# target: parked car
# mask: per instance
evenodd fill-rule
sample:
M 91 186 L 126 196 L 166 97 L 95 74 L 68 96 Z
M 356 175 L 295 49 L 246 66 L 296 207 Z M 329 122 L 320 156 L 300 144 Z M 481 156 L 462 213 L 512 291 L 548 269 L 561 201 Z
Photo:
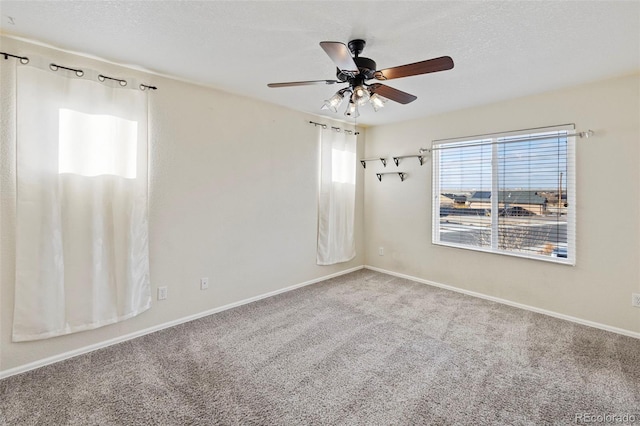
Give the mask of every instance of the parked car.
M 567 248 L 565 247 L 557 247 L 552 251 L 551 256 L 554 257 L 563 258 L 567 258 Z

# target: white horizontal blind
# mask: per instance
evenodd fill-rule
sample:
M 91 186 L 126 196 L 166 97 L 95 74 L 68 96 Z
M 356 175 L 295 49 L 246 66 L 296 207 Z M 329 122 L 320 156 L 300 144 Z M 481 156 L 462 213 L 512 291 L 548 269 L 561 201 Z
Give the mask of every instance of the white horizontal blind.
M 474 209 L 468 209 L 467 200 L 471 194 L 491 194 L 492 186 L 492 146 L 488 144 L 489 140 L 481 140 L 468 143 L 457 143 L 448 147 L 446 151 L 434 151 L 434 173 L 439 172 L 434 182 L 439 182 L 439 186 L 434 187 L 434 224 L 436 228 L 434 234 L 435 242 L 450 243 L 465 246 L 491 248 L 491 222 L 489 214 L 490 205 Z
M 575 265 L 575 218 L 574 149 L 575 137 L 567 136 L 573 127 L 563 126 L 526 133 L 499 134 L 471 140 L 462 140 L 434 145 L 433 190 L 433 243 L 566 263 Z

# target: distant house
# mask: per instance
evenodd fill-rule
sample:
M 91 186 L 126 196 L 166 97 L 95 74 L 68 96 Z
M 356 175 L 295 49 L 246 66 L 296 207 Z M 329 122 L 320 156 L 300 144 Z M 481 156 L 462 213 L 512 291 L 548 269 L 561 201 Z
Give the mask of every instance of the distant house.
M 440 196 L 440 205 L 444 207 L 467 208 L 467 197 L 466 195 L 450 193 L 441 193 Z
M 525 211 L 534 214 L 541 215 L 547 212 L 547 198 L 539 195 L 537 191 L 506 190 L 498 192 L 498 206 L 505 214 L 519 216 L 527 215 Z M 480 209 L 491 209 L 491 191 L 475 191 L 468 197 L 467 202 L 469 208 Z
M 546 198 L 547 199 L 548 205 L 557 205 L 558 203 L 558 192 L 557 190 L 555 191 L 542 191 L 538 192 L 538 196 L 539 195 Z M 561 196 L 561 203 L 565 205 L 566 207 L 567 199 L 567 194 L 566 189 L 562 191 Z

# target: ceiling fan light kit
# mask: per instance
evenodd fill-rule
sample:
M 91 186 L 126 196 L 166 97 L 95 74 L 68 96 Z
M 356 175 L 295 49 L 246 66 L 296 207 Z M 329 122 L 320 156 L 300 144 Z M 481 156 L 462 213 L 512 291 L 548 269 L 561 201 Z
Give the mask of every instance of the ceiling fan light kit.
M 376 93 L 375 93 L 370 97 L 369 101 L 375 112 L 377 112 L 379 109 L 384 107 L 384 104 L 388 101 L 385 97 L 380 96 Z
M 335 113 L 336 113 L 338 109 L 342 103 L 344 99 L 344 94 L 350 89 L 346 88 L 342 89 L 336 93 L 329 99 L 324 101 L 324 105 L 320 109 L 328 109 Z
M 359 116 L 358 107 L 370 103 L 376 113 L 389 99 L 404 105 L 414 101 L 418 97 L 380 83 L 367 84 L 368 80 L 375 79 L 381 81 L 453 69 L 454 65 L 452 57 L 446 56 L 381 70 L 377 70 L 376 62 L 371 59 L 359 56 L 366 44 L 364 40 L 356 39 L 349 42 L 347 47 L 344 43 L 327 41 L 319 42 L 322 48 L 337 66 L 336 76 L 338 80 L 323 80 L 274 83 L 267 84 L 271 88 L 324 84 L 348 83 L 348 87 L 341 89 L 325 101 L 321 109 L 328 109 L 335 114 L 349 92 L 349 100 L 345 116 L 355 118 Z
M 352 96 L 352 100 L 359 106 L 361 106 L 365 104 L 369 101 L 370 97 L 369 91 L 364 86 L 360 85 L 362 86 L 356 86 L 354 89 Z
M 344 115 L 348 117 L 356 118 L 360 115 L 359 113 L 357 104 L 352 100 L 350 100 Z

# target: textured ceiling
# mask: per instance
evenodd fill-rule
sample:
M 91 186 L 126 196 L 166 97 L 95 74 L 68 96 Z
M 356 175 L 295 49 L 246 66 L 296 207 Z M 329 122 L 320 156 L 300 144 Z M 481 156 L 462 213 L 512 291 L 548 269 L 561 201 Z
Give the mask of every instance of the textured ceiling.
M 454 59 L 455 68 L 450 71 L 387 81 L 388 85 L 415 95 L 419 98 L 408 106 L 389 102 L 385 108 L 375 114 L 369 105 L 362 107 L 359 123 L 372 125 L 390 123 L 640 71 L 640 1 L 530 1 L 410 1 L 365 2 L 361 1 L 255 1 L 2 1 L 0 5 L 0 32 L 146 69 L 306 112 L 344 119 L 343 111 L 334 114 L 318 109 L 341 85 L 267 89 L 267 83 L 306 80 L 335 79 L 335 66 L 319 46 L 320 40 L 347 42 L 355 38 L 365 38 L 367 45 L 362 55 L 374 59 L 380 69 L 447 55 Z

